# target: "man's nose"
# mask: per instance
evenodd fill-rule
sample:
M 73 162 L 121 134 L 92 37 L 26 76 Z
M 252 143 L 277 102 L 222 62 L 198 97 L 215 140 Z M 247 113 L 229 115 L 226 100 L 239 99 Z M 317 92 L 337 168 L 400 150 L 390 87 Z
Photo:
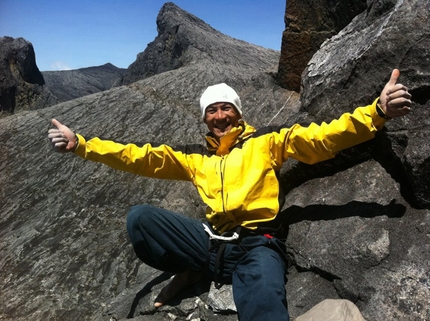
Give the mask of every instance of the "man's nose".
M 215 114 L 215 118 L 217 119 L 221 119 L 225 118 L 225 113 L 222 109 L 218 109 Z

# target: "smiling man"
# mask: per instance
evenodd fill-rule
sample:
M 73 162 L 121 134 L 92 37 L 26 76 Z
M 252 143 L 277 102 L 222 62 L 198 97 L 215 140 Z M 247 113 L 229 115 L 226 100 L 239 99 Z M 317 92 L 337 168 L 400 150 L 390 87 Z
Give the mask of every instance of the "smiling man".
M 201 97 L 200 102 L 203 120 L 212 134 L 219 139 L 227 133 L 234 127 L 237 127 L 242 116 L 241 105 L 240 99 L 236 92 L 230 87 L 224 83 L 208 87 Z
M 217 285 L 227 282 L 232 283 L 234 299 L 240 320 L 289 321 L 285 288 L 285 277 L 287 266 L 285 260 L 285 244 L 279 239 L 278 220 L 283 201 L 283 195 L 279 185 L 278 176 L 283 163 L 290 157 L 311 164 L 332 158 L 341 150 L 373 138 L 389 118 L 405 116 L 410 111 L 411 97 L 406 87 L 397 83 L 400 71 L 394 70 L 389 81 L 377 99 L 370 105 L 356 108 L 352 113 L 347 113 L 329 123 L 314 124 L 304 128 L 298 124 L 266 127 L 257 130 L 242 120 L 242 106 L 238 94 L 226 84 L 218 84 L 207 88 L 200 98 L 202 118 L 209 130 L 205 145 L 189 145 L 177 147 L 166 145 L 154 146 L 148 143 L 142 146 L 131 144 L 125 145 L 96 138 L 87 141 L 82 135 L 76 134 L 56 120 L 51 120 L 56 129 L 50 129 L 48 136 L 55 149 L 60 152 L 73 152 L 85 159 L 104 163 L 117 169 L 155 178 L 184 180 L 192 182 L 207 206 L 206 215 L 207 222 L 203 222 L 147 204 L 132 206 L 127 218 L 127 230 L 136 255 L 145 263 L 160 270 L 177 274 L 156 298 L 155 306 L 159 307 L 166 303 L 186 286 L 195 282 L 205 275 L 213 279 Z

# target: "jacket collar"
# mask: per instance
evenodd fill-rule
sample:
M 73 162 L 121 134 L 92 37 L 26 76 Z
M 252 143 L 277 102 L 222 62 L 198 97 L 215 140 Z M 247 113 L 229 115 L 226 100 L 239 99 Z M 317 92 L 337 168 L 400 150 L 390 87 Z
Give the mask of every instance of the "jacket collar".
M 240 120 L 238 126 L 233 128 L 226 134 L 218 140 L 216 138 L 211 132 L 206 135 L 207 147 L 209 151 L 214 152 L 219 156 L 225 155 L 229 153 L 231 148 L 241 142 L 242 142 L 248 138 L 256 131 L 255 128 L 249 125 L 244 121 Z

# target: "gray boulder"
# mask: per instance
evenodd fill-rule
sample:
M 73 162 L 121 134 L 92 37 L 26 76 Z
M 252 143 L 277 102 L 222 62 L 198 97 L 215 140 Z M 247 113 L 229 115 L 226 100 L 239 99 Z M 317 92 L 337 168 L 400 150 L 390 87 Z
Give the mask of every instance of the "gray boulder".
M 404 118 L 390 121 L 376 139 L 341 153 L 335 160 L 311 166 L 291 164 L 285 170 L 288 194 L 284 212 L 291 231 L 287 242 L 297 272 L 289 286 L 290 306 L 293 316 L 302 313 L 318 302 L 322 296 L 329 298 L 327 288 L 321 288 L 320 282 L 295 292 L 295 276 L 312 271 L 331 284 L 336 293 L 331 298 L 346 298 L 357 304 L 366 320 L 427 320 L 430 316 L 429 303 L 429 254 L 428 247 L 430 184 L 430 150 L 428 146 L 430 93 L 428 68 L 424 66 L 429 54 L 430 28 L 429 1 L 368 1 L 368 8 L 337 35 L 325 41 L 309 62 L 302 75 L 301 108 L 298 114 L 305 113 L 310 121 L 322 122 L 375 98 L 387 81 L 393 66 L 401 70 L 401 82 L 408 86 L 413 96 L 413 113 Z
M 308 112 L 317 121 L 334 117 L 341 111 L 346 111 L 360 104 L 363 99 L 370 101 L 375 97 L 388 79 L 392 68 L 395 67 L 401 70 L 401 82 L 408 85 L 415 104 L 413 113 L 405 118 L 389 122 L 384 133 L 388 144 L 392 145 L 392 155 L 385 155 L 384 160 L 390 173 L 399 180 L 404 181 L 405 195 L 409 193 L 408 200 L 415 207 L 427 208 L 430 204 L 430 168 L 429 156 L 430 150 L 426 137 L 429 132 L 428 120 L 430 115 L 429 105 L 430 95 L 429 73 L 427 61 L 430 54 L 430 19 L 428 1 L 374 1 L 368 10 L 355 18 L 353 22 L 338 34 L 325 42 L 309 63 L 303 77 L 302 110 Z M 352 89 L 358 94 L 353 97 L 347 95 Z

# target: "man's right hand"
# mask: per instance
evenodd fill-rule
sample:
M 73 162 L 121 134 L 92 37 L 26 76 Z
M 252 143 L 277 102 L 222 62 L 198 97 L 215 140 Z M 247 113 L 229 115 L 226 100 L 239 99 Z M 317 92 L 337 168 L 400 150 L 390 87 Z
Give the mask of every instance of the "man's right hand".
M 52 124 L 57 128 L 48 130 L 48 137 L 55 151 L 64 153 L 67 152 L 73 152 L 76 148 L 78 144 L 76 135 L 72 130 L 55 119 L 52 119 Z

